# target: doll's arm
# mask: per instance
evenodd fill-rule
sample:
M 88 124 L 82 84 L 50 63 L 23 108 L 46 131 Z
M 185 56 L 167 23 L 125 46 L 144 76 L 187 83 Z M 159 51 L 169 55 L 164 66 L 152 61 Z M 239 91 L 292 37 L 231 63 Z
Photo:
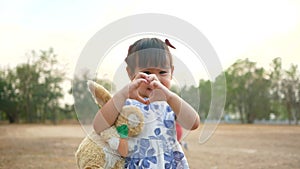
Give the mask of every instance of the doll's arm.
M 119 135 L 120 136 L 118 149 L 117 149 L 119 153 L 122 157 L 126 157 L 128 153 L 128 140 L 127 142 L 128 134 L 128 125 L 126 124 L 122 124 L 124 125 L 117 126 L 116 128 Z
M 128 149 L 129 145 L 128 147 L 128 142 L 127 138 L 120 138 L 119 143 L 118 150 L 119 154 L 123 157 L 126 157 L 128 155 L 129 147 Z
M 113 150 L 117 150 L 122 157 L 126 157 L 130 148 L 129 147 L 129 146 L 127 138 L 123 138 L 113 137 L 108 140 L 109 147 L 110 146 Z

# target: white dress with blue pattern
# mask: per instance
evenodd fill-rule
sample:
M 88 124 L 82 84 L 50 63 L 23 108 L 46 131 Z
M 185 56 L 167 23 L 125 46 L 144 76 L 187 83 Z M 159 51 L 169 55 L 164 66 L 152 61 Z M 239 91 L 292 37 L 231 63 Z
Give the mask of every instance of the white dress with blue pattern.
M 158 101 L 151 103 L 148 105 L 143 104 L 135 100 L 127 99 L 125 105 L 134 105 L 140 108 L 144 115 L 145 120 L 145 124 L 142 133 L 135 137 L 128 140 L 134 147 L 134 151 L 129 152 L 129 156 L 125 158 L 125 168 L 132 169 L 164 169 L 162 168 L 171 169 L 189 169 L 188 164 L 183 151 L 180 145 L 176 139 L 175 115 L 169 105 L 164 101 Z

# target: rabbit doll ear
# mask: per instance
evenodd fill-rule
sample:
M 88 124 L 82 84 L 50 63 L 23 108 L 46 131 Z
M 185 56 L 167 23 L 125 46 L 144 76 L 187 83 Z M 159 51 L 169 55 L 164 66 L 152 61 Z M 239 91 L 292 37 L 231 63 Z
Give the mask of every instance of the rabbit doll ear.
M 87 84 L 89 91 L 92 95 L 96 103 L 101 107 L 109 100 L 110 100 L 112 96 L 111 96 L 110 92 L 106 90 L 103 86 L 93 81 L 89 80 L 88 80 Z

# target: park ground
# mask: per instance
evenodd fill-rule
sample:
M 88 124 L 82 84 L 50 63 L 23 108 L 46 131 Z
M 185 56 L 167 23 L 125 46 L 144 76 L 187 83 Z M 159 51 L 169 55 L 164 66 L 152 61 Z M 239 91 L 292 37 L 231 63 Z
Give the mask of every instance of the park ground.
M 188 133 L 184 140 L 189 147 L 185 150 L 191 169 L 291 169 L 300 169 L 300 126 L 276 125 L 244 125 L 236 124 L 232 125 L 224 124 L 220 124 L 217 128 L 211 138 L 204 143 L 199 144 L 199 137 L 202 127 L 195 131 Z M 49 125 L 27 124 L 10 125 L 8 124 L 0 124 L 0 168 L 3 169 L 13 168 L 32 169 L 76 169 L 77 167 L 74 154 L 79 144 L 86 135 L 79 124 Z

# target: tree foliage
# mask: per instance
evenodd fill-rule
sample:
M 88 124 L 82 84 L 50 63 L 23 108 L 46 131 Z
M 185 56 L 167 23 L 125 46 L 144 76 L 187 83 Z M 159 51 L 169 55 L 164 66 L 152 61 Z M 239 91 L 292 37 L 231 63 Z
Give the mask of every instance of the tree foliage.
M 283 120 L 288 119 L 290 124 L 292 120 L 297 124 L 300 116 L 299 109 L 299 88 L 300 90 L 299 72 L 296 65 L 291 65 L 290 70 L 282 70 L 280 58 L 277 58 L 272 61 L 270 72 L 257 66 L 255 62 L 250 61 L 247 59 L 237 61 L 225 71 L 227 85 L 227 89 L 225 109 L 227 115 L 231 114 L 239 118 L 242 123 L 254 123 L 255 120 Z
M 27 63 L 20 64 L 14 69 L 1 70 L 0 78 L 1 104 L 0 109 L 8 119 L 10 123 L 19 122 L 27 122 L 31 123 L 42 122 L 49 120 L 55 123 L 60 119 L 62 119 L 72 112 L 70 105 L 62 105 L 61 101 L 64 95 L 62 83 L 65 79 L 65 75 L 62 67 L 58 63 L 56 56 L 52 48 L 48 49 L 50 50 L 37 52 L 33 51 L 31 53 L 28 57 Z
M 57 120 L 78 118 L 83 124 L 90 124 L 98 108 L 88 90 L 87 84 L 88 72 L 82 74 L 74 77 L 72 90 L 74 101 L 74 105 L 63 104 L 64 94 L 63 83 L 67 81 L 63 67 L 58 62 L 57 57 L 54 52 L 51 48 L 49 50 L 36 52 L 32 51 L 28 56 L 27 62 L 16 66 L 15 68 L 0 68 L 0 120 L 7 119 L 10 123 L 25 122 L 33 123 L 50 121 L 57 124 Z M 298 67 L 292 64 L 288 70 L 283 70 L 282 65 L 281 58 L 275 58 L 270 65 L 270 70 L 258 67 L 256 63 L 246 59 L 242 60 L 238 60 L 223 72 L 226 78 L 226 92 L 225 113 L 226 117 L 239 120 L 243 123 L 253 123 L 257 120 L 287 120 L 291 125 L 293 122 L 297 125 L 300 118 L 300 75 Z M 184 86 L 180 88 L 172 86 L 171 90 L 179 95 L 196 109 L 203 120 L 207 117 L 212 108 L 216 106 L 212 100 L 213 96 L 217 96 L 219 86 L 217 84 L 218 79 L 222 81 L 221 75 L 214 81 L 199 79 L 199 86 Z M 114 91 L 117 87 L 111 81 L 103 79 L 96 79 L 96 81 L 110 91 Z
M 250 61 L 247 59 L 245 60 L 239 60 L 235 63 L 226 71 L 227 85 L 227 98 L 226 109 L 230 112 L 234 113 L 238 112 L 240 119 L 242 123 L 253 123 L 255 119 L 260 119 L 268 117 L 270 111 L 269 100 L 270 102 L 269 93 L 269 81 L 266 76 L 267 75 L 264 69 L 256 67 L 256 63 Z

